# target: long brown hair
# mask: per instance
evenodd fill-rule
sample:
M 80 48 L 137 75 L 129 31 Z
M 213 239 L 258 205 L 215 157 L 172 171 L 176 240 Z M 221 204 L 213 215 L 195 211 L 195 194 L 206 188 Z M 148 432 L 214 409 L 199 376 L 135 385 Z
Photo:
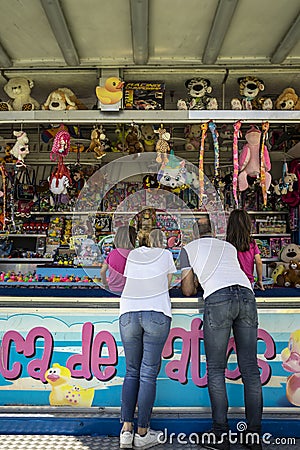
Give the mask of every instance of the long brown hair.
M 134 227 L 132 226 L 123 225 L 118 228 L 116 234 L 114 238 L 114 247 L 117 248 L 130 249 L 130 250 L 135 248 L 135 244 L 137 233 Z
M 253 240 L 252 236 L 251 238 L 252 224 L 251 219 L 248 213 L 244 210 L 240 209 L 236 209 L 230 213 L 227 225 L 227 231 L 226 240 L 234 246 L 239 252 L 248 251 L 250 248 L 250 244 Z

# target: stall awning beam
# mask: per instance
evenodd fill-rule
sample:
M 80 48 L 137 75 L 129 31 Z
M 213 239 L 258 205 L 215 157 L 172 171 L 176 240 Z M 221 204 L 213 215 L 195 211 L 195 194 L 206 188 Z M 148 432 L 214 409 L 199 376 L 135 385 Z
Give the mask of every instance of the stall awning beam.
M 219 0 L 219 1 L 215 15 L 210 31 L 206 45 L 204 51 L 202 59 L 203 64 L 209 65 L 215 63 L 217 59 L 219 54 L 226 34 L 228 30 L 236 7 L 238 3 L 238 0 Z
M 283 62 L 289 54 L 290 52 L 300 39 L 300 11 L 298 15 L 290 26 L 287 32 L 278 45 L 276 49 L 271 57 L 270 62 L 273 64 L 279 64 Z
M 64 58 L 67 65 L 72 66 L 78 66 L 80 61 L 70 32 L 68 28 L 67 23 L 65 17 L 58 0 L 40 0 L 42 6 L 45 12 L 50 25 L 53 31 L 55 37 L 60 48 Z
M 132 33 L 133 59 L 135 64 L 139 65 L 143 65 L 147 64 L 149 56 L 149 0 L 130 0 L 131 27 Z

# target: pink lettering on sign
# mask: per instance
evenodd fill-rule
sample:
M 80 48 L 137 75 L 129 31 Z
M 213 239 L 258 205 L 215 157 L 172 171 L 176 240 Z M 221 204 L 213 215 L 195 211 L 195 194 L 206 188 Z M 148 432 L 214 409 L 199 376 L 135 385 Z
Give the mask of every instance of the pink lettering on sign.
M 66 364 L 74 378 L 84 378 L 88 380 L 94 376 L 101 381 L 107 381 L 113 378 L 116 372 L 117 356 L 117 347 L 114 337 L 107 331 L 102 331 L 97 334 L 93 343 L 94 325 L 87 321 L 83 326 L 82 331 L 82 353 L 70 356 L 67 361 Z M 101 356 L 104 345 L 108 350 L 108 357 Z M 102 371 L 101 366 L 106 366 Z M 80 365 L 80 369 L 76 367 Z
M 50 332 L 46 328 L 40 327 L 36 327 L 29 331 L 25 340 L 18 331 L 11 330 L 5 333 L 2 340 L 0 364 L 0 370 L 4 378 L 11 380 L 19 378 L 22 371 L 22 366 L 20 362 L 13 362 L 11 369 L 9 368 L 10 364 L 10 358 L 11 348 L 14 342 L 16 352 L 30 358 L 34 357 L 36 354 L 36 341 L 41 338 L 44 340 L 44 347 L 42 357 L 29 362 L 27 368 L 28 373 L 32 378 L 40 380 L 45 383 L 44 374 L 48 368 L 50 363 L 53 347 L 53 338 Z
M 207 386 L 207 375 L 206 370 L 202 377 L 200 372 L 201 364 L 201 356 L 205 356 L 204 346 L 200 347 L 204 337 L 202 328 L 203 322 L 200 318 L 194 318 L 191 323 L 191 331 L 178 327 L 171 329 L 167 340 L 163 350 L 162 356 L 167 359 L 175 357 L 172 361 L 168 362 L 165 368 L 166 374 L 170 379 L 178 381 L 182 384 L 186 384 L 188 380 L 187 375 L 190 363 L 192 380 L 198 387 L 203 387 Z M 258 331 L 258 340 L 262 340 L 266 345 L 264 356 L 267 359 L 273 359 L 276 355 L 276 349 L 274 341 L 267 331 L 260 329 Z M 266 384 L 269 380 L 271 376 L 271 368 L 267 361 L 258 358 L 258 364 L 261 369 L 261 381 L 262 385 Z M 225 374 L 226 378 L 232 380 L 236 380 L 241 377 L 238 366 L 234 369 L 226 369 Z M 232 336 L 229 340 L 227 350 L 227 361 L 232 353 L 236 353 L 236 348 L 234 339 Z M 174 348 L 174 343 L 178 338 L 181 342 L 180 358 L 176 356 L 180 354 Z

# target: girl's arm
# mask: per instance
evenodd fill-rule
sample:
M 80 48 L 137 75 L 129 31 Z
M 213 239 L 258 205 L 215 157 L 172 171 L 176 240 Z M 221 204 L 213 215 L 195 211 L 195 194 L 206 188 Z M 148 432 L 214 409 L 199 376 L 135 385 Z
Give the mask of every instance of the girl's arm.
M 265 290 L 262 280 L 263 272 L 263 266 L 260 254 L 256 254 L 255 256 L 255 260 L 257 277 L 257 286 L 258 286 L 260 290 Z
M 100 273 L 100 274 L 102 282 L 104 286 L 104 287 L 108 287 L 107 279 L 106 277 L 106 273 L 108 268 L 108 264 L 104 263 L 103 264 L 101 268 Z

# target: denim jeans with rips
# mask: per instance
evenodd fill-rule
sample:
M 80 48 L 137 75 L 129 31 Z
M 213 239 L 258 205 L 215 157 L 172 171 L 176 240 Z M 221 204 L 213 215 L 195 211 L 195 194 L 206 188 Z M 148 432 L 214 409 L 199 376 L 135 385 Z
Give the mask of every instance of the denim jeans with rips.
M 251 289 L 237 285 L 218 290 L 205 299 L 204 312 L 204 341 L 207 365 L 208 381 L 208 387 L 212 410 L 213 430 L 217 433 L 228 431 L 228 422 L 227 418 L 228 402 L 225 381 L 225 370 L 227 363 L 226 352 L 231 330 L 233 331 L 236 347 L 237 359 L 244 386 L 245 413 L 249 431 L 261 433 L 262 405 L 262 390 L 259 370 L 257 360 L 257 332 L 258 322 L 255 296 Z
M 125 313 L 121 315 L 119 321 L 120 333 L 125 355 L 126 367 L 126 371 L 122 391 L 121 416 L 121 422 L 133 422 L 136 405 L 138 405 L 138 411 L 137 426 L 144 428 L 149 427 L 152 410 L 156 394 L 156 381 L 161 365 L 161 356 L 163 348 L 169 333 L 171 322 L 171 318 L 161 312 L 151 311 L 136 311 Z

